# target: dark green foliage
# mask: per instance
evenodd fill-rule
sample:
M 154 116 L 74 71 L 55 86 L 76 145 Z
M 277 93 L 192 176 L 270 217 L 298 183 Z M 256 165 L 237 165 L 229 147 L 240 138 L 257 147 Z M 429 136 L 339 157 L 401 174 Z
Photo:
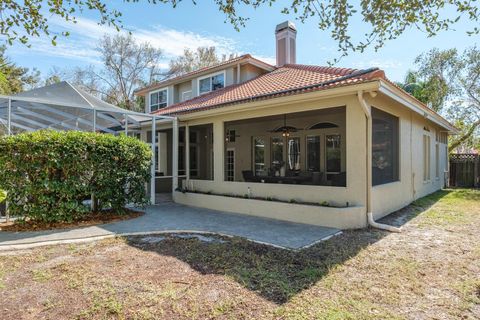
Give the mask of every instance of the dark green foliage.
M 145 184 L 150 177 L 151 151 L 145 143 L 123 135 L 116 137 L 112 135 L 72 131 L 60 132 L 45 130 L 0 138 L 0 188 L 8 192 L 9 209 L 11 214 L 44 222 L 69 222 L 79 218 L 90 209 L 81 202 L 94 194 L 99 203 L 99 209 L 110 207 L 115 210 L 121 210 L 127 203 L 146 204 Z

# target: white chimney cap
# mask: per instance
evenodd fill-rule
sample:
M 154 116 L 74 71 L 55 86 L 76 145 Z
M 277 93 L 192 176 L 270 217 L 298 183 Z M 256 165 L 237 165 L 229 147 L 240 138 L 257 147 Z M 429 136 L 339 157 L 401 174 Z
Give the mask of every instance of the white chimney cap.
M 275 31 L 276 33 L 285 29 L 287 29 L 289 28 L 296 32 L 297 31 L 294 23 L 290 21 L 286 21 L 277 25 Z

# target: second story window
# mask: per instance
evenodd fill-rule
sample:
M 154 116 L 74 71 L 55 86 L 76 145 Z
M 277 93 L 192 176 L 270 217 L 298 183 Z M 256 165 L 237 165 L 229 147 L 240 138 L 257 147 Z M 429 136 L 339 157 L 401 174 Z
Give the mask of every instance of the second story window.
M 217 90 L 218 89 L 224 88 L 225 84 L 225 75 L 223 71 L 222 73 L 214 74 L 215 75 L 210 75 L 204 78 L 200 78 L 198 82 L 199 90 L 199 94 L 202 94 Z
M 158 110 L 163 108 L 167 106 L 167 89 L 164 89 L 157 91 L 150 94 L 150 112 Z

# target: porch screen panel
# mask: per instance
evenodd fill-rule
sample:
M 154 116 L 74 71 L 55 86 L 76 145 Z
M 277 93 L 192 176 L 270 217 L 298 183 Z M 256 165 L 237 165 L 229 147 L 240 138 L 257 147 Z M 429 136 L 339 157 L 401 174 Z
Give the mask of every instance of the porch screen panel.
M 199 168 L 198 153 L 198 149 L 196 145 L 191 145 L 190 148 L 190 176 L 195 177 L 199 176 L 198 175 Z
M 398 118 L 390 114 L 375 108 L 372 108 L 372 185 L 379 185 L 399 180 L 399 122 Z
M 275 171 L 279 171 L 284 164 L 283 150 L 284 144 L 284 138 L 282 137 L 273 137 L 272 139 L 271 148 L 272 156 L 271 160 L 272 162 L 272 167 Z
M 326 135 L 326 171 L 329 173 L 341 173 L 341 135 Z
M 316 172 L 320 172 L 320 164 L 321 160 L 320 155 L 320 136 L 308 136 L 306 141 L 307 147 L 307 168 L 309 171 Z
M 254 167 L 255 175 L 259 176 L 263 176 L 266 175 L 265 166 L 265 141 L 263 138 L 257 137 L 253 139 L 254 145 Z
M 186 174 L 185 167 L 185 146 L 179 146 L 178 153 L 178 174 L 180 175 L 184 175 Z

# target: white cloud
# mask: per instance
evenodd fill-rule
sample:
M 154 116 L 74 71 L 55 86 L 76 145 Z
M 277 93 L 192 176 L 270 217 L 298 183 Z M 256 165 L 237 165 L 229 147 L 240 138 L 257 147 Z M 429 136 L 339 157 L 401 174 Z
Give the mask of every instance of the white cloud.
M 50 22 L 52 30 L 67 31 L 71 34 L 67 37 L 58 36 L 57 46 L 53 46 L 48 38 L 44 37 L 31 39 L 31 48 L 28 50 L 21 46 L 14 48 L 15 54 L 39 54 L 53 57 L 66 58 L 85 63 L 99 63 L 98 53 L 95 49 L 103 35 L 108 34 L 115 34 L 118 32 L 112 27 L 97 24 L 95 21 L 83 18 L 78 18 L 76 23 L 67 22 L 58 18 L 52 17 Z M 154 26 L 150 29 L 140 29 L 130 28 L 129 30 L 137 41 L 150 43 L 154 47 L 162 49 L 164 54 L 165 60 L 160 64 L 166 68 L 170 59 L 183 54 L 184 49 L 195 49 L 202 46 L 215 46 L 220 54 L 228 54 L 238 52 L 237 44 L 231 39 L 213 35 L 193 33 L 194 32 L 177 30 L 161 26 Z M 128 31 L 120 31 L 125 34 Z

